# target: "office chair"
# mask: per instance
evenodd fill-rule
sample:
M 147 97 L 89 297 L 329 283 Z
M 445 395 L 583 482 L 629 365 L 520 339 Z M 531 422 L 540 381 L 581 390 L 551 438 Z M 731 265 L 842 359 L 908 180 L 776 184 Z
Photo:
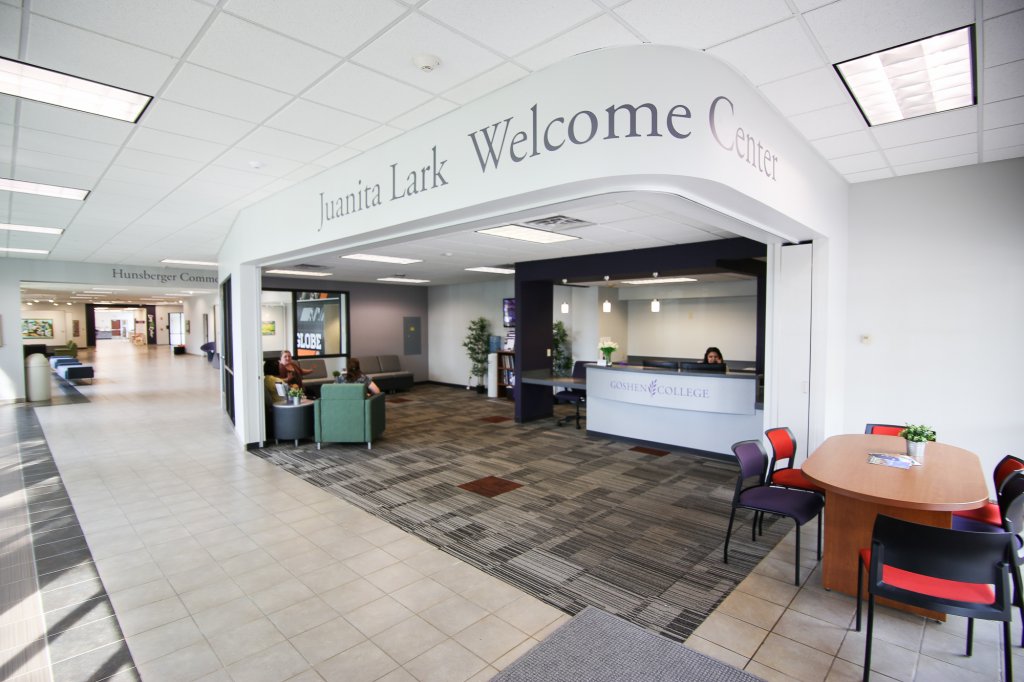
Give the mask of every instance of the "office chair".
M 580 406 L 585 404 L 586 398 L 586 389 L 574 388 L 570 388 L 558 392 L 554 396 L 555 402 L 559 404 L 575 404 L 575 414 L 564 417 L 558 420 L 557 424 L 559 426 L 575 419 L 577 429 L 581 428 L 580 421 L 586 417 L 580 414 Z M 578 361 L 574 363 L 572 374 L 573 379 L 586 379 L 586 364 L 592 364 L 593 361 Z
M 867 423 L 865 429 L 864 434 L 899 436 L 905 427 L 906 426 L 900 425 L 883 424 Z

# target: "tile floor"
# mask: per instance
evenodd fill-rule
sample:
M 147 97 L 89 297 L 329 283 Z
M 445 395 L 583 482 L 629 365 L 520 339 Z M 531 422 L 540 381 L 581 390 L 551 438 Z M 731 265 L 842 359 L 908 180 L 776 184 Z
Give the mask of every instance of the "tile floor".
M 42 405 L 35 409 L 134 663 L 96 668 L 119 679 L 172 680 L 318 681 L 487 680 L 569 618 L 562 613 L 243 451 L 217 404 L 217 374 L 202 357 L 172 355 L 168 348 L 141 349 L 110 340 L 95 351 L 96 382 L 79 388 L 91 403 Z M 791 584 L 793 547 L 787 538 L 690 638 L 688 645 L 770 680 L 860 680 L 863 636 L 851 631 L 854 600 L 821 590 L 811 553 L 802 562 L 811 575 L 800 589 Z M 965 626 L 959 619 L 940 625 L 879 609 L 874 662 L 878 680 L 1000 680 L 999 629 L 979 622 L 973 658 L 962 657 Z M 12 591 L 0 575 L 2 659 L 10 662 L 23 651 L 33 652 L 8 677 L 17 681 L 68 679 L 37 645 L 47 613 L 44 600 Z M 0 419 L 0 502 L 3 572 L 25 569 L 23 492 L 10 484 L 18 446 L 6 419 Z M 82 612 L 80 628 L 110 615 Z M 1017 679 L 1024 673 L 1024 654 L 1014 648 Z M 1 406 L 5 414 L 23 407 Z

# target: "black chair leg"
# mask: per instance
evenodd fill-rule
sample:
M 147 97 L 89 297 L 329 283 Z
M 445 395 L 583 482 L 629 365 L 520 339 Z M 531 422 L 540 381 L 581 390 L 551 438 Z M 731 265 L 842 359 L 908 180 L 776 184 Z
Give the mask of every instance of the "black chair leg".
M 727 533 L 725 541 L 724 550 L 724 563 L 728 564 L 728 551 L 731 533 L 732 528 L 736 511 L 736 507 L 732 507 L 727 529 Z
M 863 669 L 863 681 L 868 682 L 870 674 L 872 640 L 873 634 L 873 627 L 874 595 L 869 592 L 868 601 L 867 630 L 865 645 L 865 655 Z
M 856 611 L 856 630 L 858 633 L 861 629 L 862 594 L 863 584 L 863 576 L 865 568 L 862 560 L 858 556 L 857 565 L 858 574 L 857 585 L 857 596 Z
M 800 567 L 800 536 L 801 526 L 797 522 L 796 529 L 796 540 L 795 544 L 796 548 L 795 563 L 795 572 L 794 585 L 799 587 Z
M 973 645 L 974 623 L 974 618 L 969 617 L 968 620 L 967 636 L 966 649 L 966 656 L 971 657 L 973 653 Z
M 1010 621 L 1003 621 L 1003 628 L 1004 662 L 1004 673 L 1006 682 L 1012 682 L 1013 677 L 1012 672 L 1012 659 L 1010 633 Z
M 820 563 L 822 556 L 822 515 L 820 511 L 818 515 L 817 540 L 817 558 Z

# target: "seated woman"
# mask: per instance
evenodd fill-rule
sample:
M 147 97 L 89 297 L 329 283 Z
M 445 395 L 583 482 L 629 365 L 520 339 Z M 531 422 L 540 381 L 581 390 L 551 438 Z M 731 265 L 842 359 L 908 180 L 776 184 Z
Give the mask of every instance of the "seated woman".
M 708 347 L 704 356 L 703 362 L 707 364 L 724 364 L 724 359 L 720 350 L 716 347 Z
M 293 358 L 290 352 L 286 350 L 282 352 L 279 362 L 278 376 L 282 379 L 290 386 L 295 385 L 302 389 L 303 386 L 303 376 L 312 372 L 312 370 L 302 368 Z
M 367 395 L 376 395 L 380 393 L 379 387 L 366 375 L 361 370 L 359 361 L 354 358 L 348 358 L 344 377 L 344 383 L 361 383 L 366 387 Z

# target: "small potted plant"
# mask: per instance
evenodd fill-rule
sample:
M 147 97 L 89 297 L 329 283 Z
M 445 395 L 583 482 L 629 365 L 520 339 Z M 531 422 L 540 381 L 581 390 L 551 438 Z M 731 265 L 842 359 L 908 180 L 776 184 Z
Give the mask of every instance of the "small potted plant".
M 613 352 L 618 349 L 618 344 L 610 339 L 602 339 L 599 343 L 598 348 L 602 355 L 602 360 L 598 363 L 605 366 L 609 366 L 612 364 L 611 357 Z
M 488 355 L 490 351 L 489 341 L 490 331 L 490 324 L 488 318 L 478 317 L 470 322 L 467 330 L 467 334 L 462 345 L 466 349 L 468 357 L 471 363 L 471 369 L 470 382 L 473 377 L 477 377 L 477 393 L 484 393 L 486 388 L 483 382 L 488 370 Z M 466 388 L 472 388 L 468 384 Z
M 299 405 L 303 396 L 303 392 L 301 388 L 296 384 L 292 384 L 288 391 L 288 395 L 289 399 L 293 405 Z
M 335 383 L 342 383 L 341 372 L 337 370 L 333 370 L 332 374 L 335 380 Z
M 898 435 L 906 439 L 908 446 L 908 454 L 918 461 L 923 461 L 926 444 L 927 442 L 936 440 L 936 433 L 931 427 L 924 425 L 914 425 L 908 424 Z

